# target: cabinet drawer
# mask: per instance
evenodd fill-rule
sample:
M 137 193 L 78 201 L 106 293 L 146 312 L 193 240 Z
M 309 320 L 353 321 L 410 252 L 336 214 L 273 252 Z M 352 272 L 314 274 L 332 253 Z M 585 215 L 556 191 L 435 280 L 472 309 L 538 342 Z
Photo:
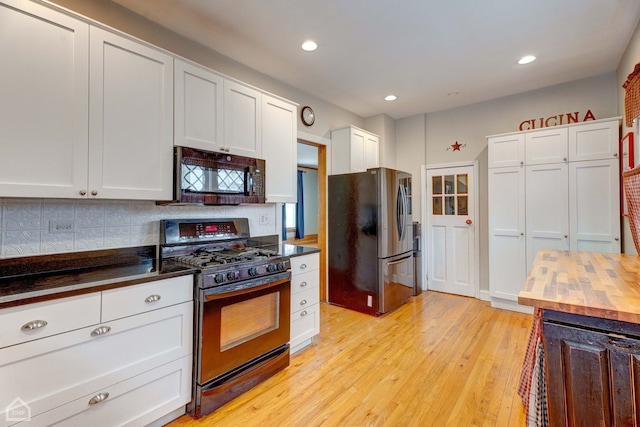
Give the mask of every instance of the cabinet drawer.
M 97 329 L 97 325 L 10 347 L 0 350 L 0 377 L 2 384 L 10 384 L 10 387 L 0 387 L 0 411 L 4 411 L 18 396 L 30 407 L 32 417 L 134 376 L 192 353 L 192 338 L 193 304 L 188 302 L 182 304 L 105 323 L 99 326 L 111 328 L 108 332 L 94 337 L 91 333 Z M 0 412 L 0 426 L 6 425 L 4 412 Z
M 291 293 L 294 294 L 307 290 L 311 288 L 315 288 L 319 289 L 319 273 L 316 269 L 315 271 L 310 271 L 292 276 L 291 281 Z
M 4 309 L 0 310 L 0 348 L 41 338 L 100 323 L 100 293 L 94 293 Z
M 316 304 L 291 314 L 291 328 L 290 332 L 291 338 L 290 345 L 292 349 L 304 341 L 320 333 L 320 304 Z
M 293 257 L 290 259 L 292 272 L 292 275 L 294 275 L 312 270 L 319 270 L 319 254 L 315 253 L 315 254 L 306 255 L 297 257 Z
M 149 311 L 192 300 L 193 298 L 193 275 L 187 275 L 152 282 L 134 286 L 105 291 L 102 294 L 102 321 L 105 322 Z
M 82 397 L 74 401 L 34 418 L 29 422 L 24 424 L 30 427 L 48 426 L 55 423 L 66 426 L 79 426 L 106 427 L 126 425 L 146 425 L 177 409 L 190 401 L 191 393 L 189 380 L 185 381 L 191 377 L 192 356 L 187 356 L 180 359 Z M 105 397 L 108 392 L 108 397 L 98 403 L 90 404 L 91 399 L 100 394 Z
M 319 293 L 318 288 L 312 288 L 292 295 L 291 298 L 291 312 L 294 313 L 297 311 L 304 309 L 319 302 Z

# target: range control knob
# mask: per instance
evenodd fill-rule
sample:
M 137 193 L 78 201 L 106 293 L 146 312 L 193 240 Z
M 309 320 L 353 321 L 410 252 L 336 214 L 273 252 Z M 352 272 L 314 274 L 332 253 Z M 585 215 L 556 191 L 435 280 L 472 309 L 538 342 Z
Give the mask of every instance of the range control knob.
M 224 274 L 220 273 L 217 273 L 214 277 L 215 284 L 216 283 L 224 283 L 226 279 Z
M 239 277 L 239 272 L 237 271 L 231 271 L 227 273 L 227 280 L 231 281 L 233 280 L 237 280 Z
M 251 267 L 250 269 L 249 267 L 248 274 L 251 276 L 257 276 L 258 274 L 258 269 L 255 267 Z
M 268 272 L 272 273 L 277 271 L 277 267 L 276 264 L 268 264 L 266 268 Z
M 280 271 L 284 271 L 286 270 L 286 266 L 285 262 L 278 262 L 277 265 L 277 269 Z

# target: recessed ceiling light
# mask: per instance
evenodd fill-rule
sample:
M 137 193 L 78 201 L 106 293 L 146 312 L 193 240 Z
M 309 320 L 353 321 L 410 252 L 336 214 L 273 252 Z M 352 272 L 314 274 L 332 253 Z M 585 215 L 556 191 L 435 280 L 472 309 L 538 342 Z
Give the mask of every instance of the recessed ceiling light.
M 314 41 L 310 40 L 306 40 L 301 46 L 303 50 L 308 51 L 313 51 L 317 49 L 317 45 Z
M 536 60 L 536 57 L 532 55 L 528 55 L 523 57 L 517 63 L 522 65 L 530 63 Z
M 387 101 L 393 101 L 397 99 L 397 96 L 393 95 L 389 95 L 385 96 L 384 100 Z

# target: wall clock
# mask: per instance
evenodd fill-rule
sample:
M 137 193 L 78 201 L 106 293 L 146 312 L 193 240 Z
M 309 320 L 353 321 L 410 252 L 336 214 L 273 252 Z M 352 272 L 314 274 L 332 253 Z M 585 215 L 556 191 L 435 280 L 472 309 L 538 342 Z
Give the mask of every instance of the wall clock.
M 315 114 L 311 107 L 307 106 L 306 106 L 302 108 L 301 113 L 301 119 L 304 125 L 307 126 L 312 126 L 315 120 Z

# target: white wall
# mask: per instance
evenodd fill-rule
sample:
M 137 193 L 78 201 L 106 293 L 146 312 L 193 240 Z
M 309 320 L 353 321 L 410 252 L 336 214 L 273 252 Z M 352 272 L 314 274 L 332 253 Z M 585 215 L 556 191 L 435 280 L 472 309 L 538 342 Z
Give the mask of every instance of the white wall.
M 413 116 L 398 120 L 396 127 L 396 144 L 397 148 L 396 159 L 396 168 L 400 170 L 408 172 L 412 174 L 412 220 L 421 222 L 421 187 L 420 183 L 422 166 L 425 165 L 426 139 L 425 133 L 427 124 L 427 117 L 424 113 L 419 115 Z
M 635 66 L 640 60 L 640 22 L 633 35 L 621 60 L 617 70 L 618 104 L 618 115 L 624 116 L 624 98 L 625 92 L 621 85 L 626 81 L 629 74 L 633 71 Z M 628 219 L 624 217 L 623 222 L 623 251 L 626 253 L 637 254 L 629 228 Z M 637 131 L 637 119 L 634 138 L 635 165 L 637 166 L 640 160 L 639 143 L 640 136 Z M 622 133 L 623 137 L 628 132 L 635 130 L 626 126 L 625 121 L 623 119 Z
M 413 173 L 417 160 L 421 158 L 420 143 L 424 144 L 425 165 L 438 164 L 477 160 L 479 167 L 479 208 L 478 223 L 480 227 L 480 291 L 488 291 L 488 228 L 487 205 L 487 135 L 518 131 L 520 123 L 525 120 L 579 111 L 583 114 L 590 109 L 598 120 L 618 115 L 617 101 L 616 76 L 614 72 L 599 76 L 458 108 L 406 118 L 397 122 L 397 168 L 409 170 Z M 466 146 L 459 151 L 447 150 L 455 141 Z M 413 189 L 420 189 L 415 184 Z M 421 122 L 425 127 L 421 128 Z

